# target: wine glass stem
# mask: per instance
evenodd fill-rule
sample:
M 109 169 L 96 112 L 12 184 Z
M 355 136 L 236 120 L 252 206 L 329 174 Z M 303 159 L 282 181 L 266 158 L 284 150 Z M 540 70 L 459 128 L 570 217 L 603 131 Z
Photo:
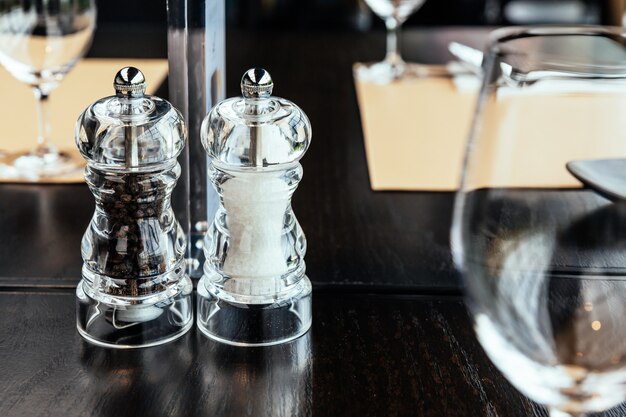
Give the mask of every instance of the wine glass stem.
M 393 65 L 396 64 L 402 63 L 402 59 L 399 50 L 399 37 L 401 24 L 395 17 L 390 17 L 385 20 L 387 31 L 387 51 L 385 61 Z
M 49 126 L 47 117 L 48 113 L 48 94 L 43 92 L 39 87 L 34 87 L 33 90 L 36 99 L 37 113 L 38 129 L 37 144 L 35 150 L 36 153 L 45 152 L 50 148 L 48 140 L 49 138 Z

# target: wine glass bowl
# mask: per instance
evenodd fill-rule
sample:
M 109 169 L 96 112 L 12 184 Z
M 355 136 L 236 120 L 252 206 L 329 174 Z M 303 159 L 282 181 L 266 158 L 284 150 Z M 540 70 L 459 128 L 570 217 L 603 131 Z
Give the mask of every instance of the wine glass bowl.
M 382 19 L 384 20 L 387 30 L 387 50 L 385 58 L 382 62 L 375 63 L 370 65 L 361 65 L 359 69 L 358 74 L 361 79 L 379 82 L 387 82 L 395 80 L 411 75 L 419 75 L 419 71 L 405 63 L 401 56 L 399 45 L 399 38 L 401 25 L 405 22 L 410 15 L 422 6 L 425 0 L 365 0 L 370 9 Z
M 9 0 L 0 2 L 0 63 L 18 80 L 31 87 L 37 100 L 38 120 L 38 135 L 36 145 L 30 152 L 0 156 L 0 174 L 5 173 L 9 176 L 34 179 L 62 175 L 81 166 L 69 156 L 59 152 L 49 141 L 49 127 L 46 115 L 48 97 L 50 93 L 86 52 L 91 42 L 95 25 L 96 13 L 94 0 L 61 0 L 57 1 L 41 0 L 26 1 Z
M 607 160 L 626 157 L 626 46 L 624 29 L 599 27 L 546 28 L 534 27 L 494 31 L 484 66 L 485 77 L 467 150 L 462 183 L 456 199 L 452 232 L 453 256 L 462 274 L 468 306 L 478 338 L 488 356 L 514 386 L 531 399 L 547 406 L 553 416 L 577 416 L 614 407 L 626 399 L 626 207 L 621 201 L 614 203 L 584 186 L 567 169 L 568 162 L 588 159 Z

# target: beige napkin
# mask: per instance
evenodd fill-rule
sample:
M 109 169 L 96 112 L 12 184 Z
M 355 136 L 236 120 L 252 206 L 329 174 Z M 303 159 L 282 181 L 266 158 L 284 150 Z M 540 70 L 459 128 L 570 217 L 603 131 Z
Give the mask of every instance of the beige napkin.
M 386 84 L 378 84 L 355 79 L 356 88 L 362 123 L 371 186 L 373 190 L 450 190 L 457 187 L 464 147 L 476 99 L 476 92 L 458 91 L 451 77 L 435 77 L 431 78 L 413 78 Z
M 134 66 L 140 68 L 145 75 L 148 85 L 147 90 L 149 94 L 153 94 L 163 82 L 167 74 L 168 68 L 167 60 L 155 59 L 84 59 L 78 63 L 55 90 L 50 94 L 49 113 L 48 117 L 51 127 L 51 142 L 60 149 L 71 154 L 77 160 L 82 161 L 74 143 L 74 129 L 77 118 L 86 107 L 97 99 L 114 94 L 113 79 L 118 70 L 126 66 Z M 0 151 L 12 153 L 34 147 L 37 134 L 35 99 L 29 87 L 19 82 L 4 69 L 0 67 Z M 42 178 L 36 182 L 74 183 L 83 181 L 83 169 L 79 169 L 61 178 L 51 179 Z M 20 182 L 20 180 L 12 179 L 4 182 Z
M 514 94 L 504 94 L 498 97 L 497 106 L 490 110 L 490 116 L 482 119 L 483 133 L 474 167 L 480 167 L 469 180 L 469 187 L 579 187 L 581 183 L 568 173 L 565 166 L 568 161 L 583 159 L 626 158 L 626 92 L 610 91 L 613 87 L 591 83 L 579 92 L 565 96 L 559 96 L 539 85 Z M 454 190 L 458 187 L 463 156 L 478 92 L 465 89 L 458 89 L 452 79 L 439 77 L 404 80 L 384 85 L 355 81 L 362 122 L 371 186 L 373 190 Z

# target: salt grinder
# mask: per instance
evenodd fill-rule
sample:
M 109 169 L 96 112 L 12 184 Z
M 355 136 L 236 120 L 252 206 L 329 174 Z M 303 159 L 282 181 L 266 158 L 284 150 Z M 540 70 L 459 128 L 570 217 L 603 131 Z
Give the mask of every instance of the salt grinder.
M 87 108 L 78 119 L 76 130 L 76 143 L 87 163 L 85 179 L 96 200 L 96 210 L 83 238 L 81 247 L 83 260 L 82 278 L 77 287 L 77 325 L 80 335 L 94 344 L 119 348 L 134 348 L 162 344 L 183 335 L 193 325 L 192 284 L 186 272 L 184 256 L 186 245 L 185 235 L 171 208 L 170 198 L 180 173 L 177 157 L 185 146 L 186 130 L 180 113 L 168 102 L 157 97 L 145 95 L 146 82 L 143 74 L 137 68 L 127 67 L 118 72 L 114 81 L 115 95 L 98 100 Z
M 291 197 L 302 177 L 303 170 L 299 162 L 311 142 L 311 127 L 308 118 L 300 108 L 290 101 L 272 96 L 273 83 L 269 74 L 261 68 L 247 70 L 241 81 L 242 97 L 228 99 L 219 103 L 209 113 L 202 124 L 201 137 L 209 159 L 208 176 L 220 197 L 220 204 L 206 237 L 204 273 L 198 284 L 198 299 L 197 322 L 199 329 L 209 337 L 228 344 L 248 346 L 273 345 L 294 339 L 307 332 L 311 324 L 311 284 L 305 273 L 306 240 L 291 207 Z

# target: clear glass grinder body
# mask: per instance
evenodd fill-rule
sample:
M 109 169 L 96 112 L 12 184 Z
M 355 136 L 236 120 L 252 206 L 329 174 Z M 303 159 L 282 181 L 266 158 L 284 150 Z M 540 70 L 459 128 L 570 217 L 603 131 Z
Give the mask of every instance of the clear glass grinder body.
M 84 262 L 82 279 L 77 288 L 77 326 L 80 334 L 92 343 L 111 347 L 128 348 L 156 345 L 175 339 L 185 333 L 192 324 L 192 285 L 185 268 L 186 237 L 172 210 L 170 198 L 180 173 L 180 167 L 176 159 L 185 145 L 186 130 L 180 113 L 168 102 L 159 98 L 145 95 L 145 78 L 137 68 L 127 67 L 118 72 L 114 84 L 116 95 L 98 100 L 87 108 L 78 119 L 76 130 L 76 143 L 87 164 L 85 171 L 86 181 L 96 200 L 96 210 L 82 241 L 81 249 Z
M 311 284 L 305 273 L 304 255 L 306 250 L 306 240 L 291 207 L 291 197 L 302 177 L 302 168 L 299 161 L 309 147 L 311 136 L 311 125 L 305 114 L 292 102 L 271 96 L 273 83 L 268 73 L 261 69 L 251 69 L 243 76 L 241 84 L 243 97 L 227 99 L 213 108 L 203 122 L 201 138 L 209 159 L 209 178 L 220 197 L 220 204 L 206 237 L 204 274 L 198 285 L 198 326 L 207 336 L 225 343 L 248 346 L 276 344 L 294 339 L 305 333 L 311 325 Z

